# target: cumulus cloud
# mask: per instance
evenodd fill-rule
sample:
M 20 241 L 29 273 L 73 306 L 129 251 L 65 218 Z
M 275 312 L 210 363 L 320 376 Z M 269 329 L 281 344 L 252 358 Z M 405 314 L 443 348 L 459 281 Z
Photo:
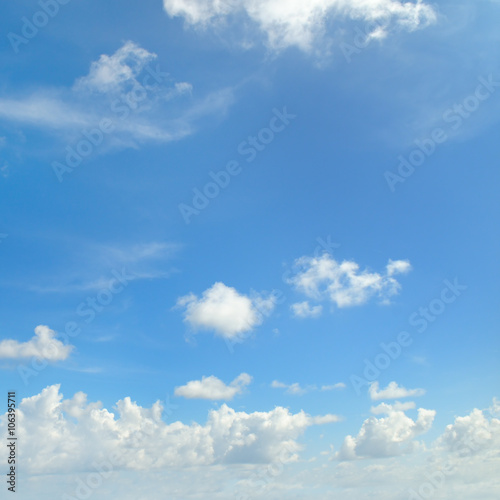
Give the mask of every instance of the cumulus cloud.
M 438 444 L 446 448 L 450 451 L 455 452 L 463 456 L 474 455 L 487 450 L 496 450 L 500 449 L 500 419 L 496 418 L 488 419 L 482 410 L 474 409 L 469 415 L 456 418 L 454 423 L 447 426 L 444 433 L 438 440 Z
M 348 435 L 345 439 L 340 450 L 335 457 L 340 460 L 352 460 L 360 458 L 376 458 L 397 456 L 413 452 L 421 446 L 414 438 L 426 432 L 431 428 L 436 412 L 422 408 L 418 409 L 418 417 L 415 421 L 410 418 L 401 410 L 388 405 L 380 412 L 388 415 L 382 418 L 371 417 L 365 420 L 357 436 Z
M 109 411 L 99 403 L 89 403 L 85 394 L 80 391 L 70 399 L 64 399 L 58 384 L 45 388 L 40 394 L 21 400 L 18 409 L 19 434 L 23 436 L 23 446 L 20 450 L 20 458 L 26 471 L 35 474 L 61 473 L 80 470 L 89 470 L 95 461 L 105 459 L 113 453 L 121 458 L 118 469 L 146 470 L 219 464 L 250 463 L 271 463 L 279 459 L 285 462 L 297 460 L 300 446 L 297 440 L 308 427 L 338 421 L 336 415 L 311 416 L 302 411 L 292 414 L 288 409 L 277 407 L 268 412 L 238 412 L 224 404 L 218 409 L 210 411 L 205 424 L 191 423 L 187 425 L 179 421 L 167 423 L 162 419 L 163 407 L 159 400 L 149 408 L 141 407 L 127 397 L 117 402 L 115 411 Z M 6 413 L 0 419 L 0 435 L 4 434 L 7 423 Z
M 19 359 L 24 358 L 35 357 L 51 361 L 61 361 L 67 359 L 74 347 L 70 345 L 64 345 L 61 341 L 56 338 L 56 333 L 47 326 L 40 325 L 35 328 L 35 336 L 26 342 L 21 342 L 11 339 L 2 340 L 0 343 L 0 358 Z
M 376 381 L 371 383 L 369 390 L 370 397 L 373 401 L 387 399 L 396 399 L 410 397 L 415 397 L 422 396 L 426 393 L 424 389 L 407 389 L 399 385 L 394 381 L 389 383 L 385 389 L 379 389 L 379 383 L 380 382 Z
M 230 20 L 237 22 L 239 27 L 248 23 L 264 35 L 267 46 L 276 51 L 294 46 L 306 52 L 311 51 L 317 43 L 327 39 L 328 24 L 330 20 L 350 19 L 364 21 L 384 21 L 377 31 L 377 37 L 382 38 L 391 23 L 403 29 L 411 31 L 435 22 L 436 14 L 433 8 L 420 0 L 416 2 L 403 2 L 396 0 L 310 0 L 306 2 L 294 0 L 164 0 L 164 9 L 170 17 L 181 16 L 191 25 L 206 27 L 219 27 Z
M 296 260 L 294 266 L 296 273 L 286 281 L 310 298 L 317 300 L 329 300 L 339 308 L 355 306 L 363 304 L 373 297 L 377 297 L 381 303 L 388 303 L 391 296 L 398 294 L 401 286 L 393 276 L 398 273 L 407 273 L 411 268 L 409 261 L 395 260 L 390 260 L 384 273 L 371 272 L 366 270 L 360 271 L 360 266 L 354 261 L 344 261 L 340 263 L 331 256 L 325 253 L 320 257 L 311 257 L 305 256 Z
M 317 317 L 321 314 L 322 310 L 322 305 L 311 306 L 308 301 L 298 303 L 292 304 L 291 309 L 295 317 L 303 318 L 312 317 Z
M 500 400 L 495 397 L 493 400 L 491 407 L 490 406 L 489 411 L 491 415 L 496 417 L 500 417 Z
M 252 330 L 263 322 L 264 316 L 268 316 L 274 308 L 276 300 L 271 296 L 256 295 L 252 297 L 239 293 L 235 288 L 229 287 L 220 282 L 216 282 L 212 287 L 204 291 L 200 298 L 192 293 L 178 299 L 177 306 L 185 308 L 184 319 L 194 329 L 210 330 L 223 337 L 229 339 L 234 338 L 241 334 Z
M 174 394 L 183 397 L 190 399 L 227 400 L 233 399 L 235 395 L 242 393 L 246 386 L 251 383 L 253 377 L 243 372 L 228 385 L 214 376 L 204 377 L 200 380 L 194 380 L 189 382 L 185 385 L 176 388 Z
M 392 404 L 382 403 L 374 407 L 371 407 L 370 411 L 375 415 L 384 414 L 389 414 L 394 411 L 402 411 L 404 412 L 408 410 L 415 409 L 417 405 L 413 402 L 406 402 L 402 403 L 400 402 L 396 402 Z

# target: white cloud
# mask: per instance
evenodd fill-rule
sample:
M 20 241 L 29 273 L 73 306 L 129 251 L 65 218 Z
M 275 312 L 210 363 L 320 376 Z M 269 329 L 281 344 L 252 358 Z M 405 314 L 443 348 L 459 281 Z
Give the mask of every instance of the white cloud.
M 402 411 L 404 412 L 416 408 L 416 404 L 413 402 L 406 402 L 402 403 L 396 402 L 392 404 L 382 403 L 374 407 L 371 407 L 370 411 L 375 415 L 384 414 L 389 414 L 394 411 Z
M 224 114 L 233 100 L 232 89 L 222 89 L 194 99 L 192 95 L 192 85 L 187 82 L 177 82 L 156 63 L 151 64 L 157 56 L 128 40 L 112 55 L 103 54 L 91 64 L 88 75 L 76 79 L 71 88 L 41 88 L 28 96 L 0 98 L 0 120 L 18 123 L 25 126 L 38 128 L 64 141 L 66 148 L 61 148 L 61 161 L 68 155 L 67 147 L 75 147 L 87 137 L 82 133 L 98 129 L 104 118 L 111 122 L 111 130 L 107 130 L 93 152 L 105 152 L 111 149 L 135 147 L 145 142 L 167 142 L 179 140 L 193 133 L 198 120 L 211 114 Z M 182 99 L 180 103 L 174 105 L 171 101 Z
M 138 83 L 136 79 L 143 70 L 145 66 L 154 60 L 157 56 L 140 47 L 131 41 L 128 41 L 111 56 L 102 53 L 99 59 L 91 64 L 90 70 L 87 76 L 79 78 L 75 83 L 75 88 L 79 90 L 90 90 L 104 93 L 122 90 L 126 84 L 134 84 Z
M 324 385 L 321 387 L 321 391 L 327 391 L 345 389 L 347 384 L 340 382 L 333 385 Z
M 189 381 L 186 385 L 175 388 L 174 395 L 184 397 L 190 399 L 229 400 L 233 399 L 235 395 L 242 393 L 246 386 L 251 383 L 253 377 L 243 372 L 228 385 L 214 376 L 204 377 L 200 380 Z
M 346 18 L 363 21 L 382 21 L 389 25 L 391 20 L 398 27 L 411 31 L 435 22 L 437 15 L 431 6 L 420 1 L 414 3 L 395 0 L 311 0 L 307 2 L 295 0 L 164 0 L 164 7 L 169 17 L 182 16 L 190 25 L 199 25 L 204 27 L 215 26 L 219 27 L 230 19 L 238 23 L 240 33 L 248 20 L 265 36 L 267 45 L 273 50 L 278 51 L 293 46 L 307 52 L 311 51 L 318 43 L 329 39 L 326 35 L 331 20 L 340 21 Z M 385 36 L 386 28 L 380 28 L 375 32 L 378 38 Z M 329 45 L 327 40 L 322 46 Z
M 287 282 L 310 298 L 317 300 L 323 300 L 328 299 L 338 307 L 349 307 L 363 304 L 373 297 L 377 297 L 383 303 L 387 303 L 390 297 L 398 293 L 402 285 L 392 276 L 399 272 L 408 272 L 410 265 L 408 261 L 389 261 L 385 275 L 365 270 L 359 272 L 359 265 L 352 261 L 338 262 L 328 254 L 324 254 L 320 257 L 302 257 L 296 260 L 294 266 L 297 271 Z
M 304 387 L 297 383 L 288 384 L 281 382 L 275 379 L 271 384 L 271 388 L 282 389 L 286 389 L 286 393 L 294 395 L 302 395 L 313 391 L 317 391 L 318 387 L 315 385 L 309 385 Z M 341 382 L 333 385 L 325 385 L 321 386 L 319 390 L 324 392 L 327 391 L 338 390 L 345 389 L 346 385 Z
M 407 260 L 400 260 L 394 261 L 389 258 L 389 262 L 386 268 L 388 276 L 392 276 L 396 274 L 403 274 L 408 273 L 411 269 L 411 263 Z
M 166 264 L 176 253 L 180 249 L 180 245 L 167 242 L 151 241 L 153 242 L 131 244 L 125 243 L 104 244 L 91 242 L 80 242 L 74 251 L 66 250 L 65 254 L 70 257 L 70 262 L 62 269 L 52 269 L 49 277 L 43 276 L 44 285 L 30 284 L 28 289 L 40 293 L 57 293 L 90 292 L 109 288 L 117 282 L 116 272 L 126 277 L 127 282 L 148 279 L 168 278 L 174 271 L 170 267 L 166 268 Z
M 491 407 L 490 406 L 489 411 L 491 415 L 496 417 L 500 417 L 500 400 L 495 397 L 493 400 Z
M 210 411 L 206 424 L 191 423 L 187 425 L 179 421 L 166 423 L 162 419 L 163 408 L 160 402 L 154 403 L 151 408 L 144 408 L 127 398 L 117 402 L 115 412 L 108 411 L 99 403 L 89 403 L 85 394 L 80 391 L 70 399 L 64 399 L 58 384 L 45 388 L 40 394 L 21 400 L 17 411 L 19 434 L 23 436 L 23 445 L 19 451 L 24 470 L 33 474 L 62 474 L 72 471 L 92 471 L 92 463 L 107 458 L 114 452 L 121 458 L 117 469 L 148 470 L 161 470 L 202 465 L 243 463 L 266 464 L 281 460 L 285 463 L 296 460 L 300 447 L 297 440 L 308 427 L 337 421 L 338 417 L 331 415 L 312 417 L 303 412 L 292 414 L 288 409 L 277 407 L 268 412 L 238 412 L 223 404 L 219 409 Z M 0 434 L 4 435 L 7 423 L 6 413 L 0 419 Z
M 274 298 L 256 295 L 252 298 L 238 292 L 235 288 L 229 287 L 220 282 L 216 282 L 212 287 L 204 291 L 200 299 L 192 293 L 178 299 L 177 306 L 185 307 L 184 320 L 195 329 L 213 330 L 217 335 L 230 339 L 249 331 L 262 323 L 264 316 L 268 316 L 274 308 L 275 304 Z
M 286 384 L 280 381 L 274 380 L 271 384 L 271 388 L 279 388 L 286 389 L 286 393 L 296 395 L 302 395 L 312 390 L 316 390 L 316 386 L 303 387 L 298 383 Z
M 292 304 L 291 309 L 295 317 L 305 318 L 310 317 L 317 317 L 321 315 L 322 309 L 322 305 L 311 306 L 308 301 Z
M 426 432 L 431 428 L 436 412 L 432 410 L 418 409 L 418 418 L 414 421 L 406 415 L 403 411 L 394 409 L 387 405 L 383 412 L 388 414 L 383 418 L 371 417 L 365 420 L 357 436 L 348 435 L 345 439 L 340 450 L 335 457 L 340 460 L 352 460 L 360 458 L 376 458 L 396 456 L 413 452 L 421 446 L 414 440 L 417 436 Z
M 487 450 L 492 450 L 497 452 L 500 448 L 500 419 L 496 418 L 487 419 L 482 410 L 474 409 L 469 415 L 462 417 L 457 417 L 454 423 L 447 426 L 443 434 L 438 441 L 438 445 L 444 446 L 450 451 L 455 452 L 463 456 L 474 455 Z
M 35 328 L 35 336 L 26 342 L 19 342 L 16 340 L 8 339 L 0 341 L 0 358 L 19 359 L 24 358 L 35 357 L 51 361 L 61 361 L 67 359 L 74 347 L 70 345 L 64 345 L 61 341 L 56 338 L 56 333 L 48 327 L 43 325 L 40 325 Z
M 390 382 L 385 389 L 379 389 L 379 383 L 380 382 L 376 381 L 371 383 L 369 390 L 369 395 L 372 400 L 395 399 L 410 397 L 415 397 L 422 396 L 426 393 L 424 389 L 407 389 L 403 387 L 398 386 L 397 382 Z

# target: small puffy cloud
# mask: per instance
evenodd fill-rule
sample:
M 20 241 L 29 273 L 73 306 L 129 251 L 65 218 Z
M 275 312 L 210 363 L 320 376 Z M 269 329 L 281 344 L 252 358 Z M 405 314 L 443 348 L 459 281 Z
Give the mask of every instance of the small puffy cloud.
M 20 458 L 27 473 L 36 474 L 62 473 L 92 470 L 92 464 L 113 454 L 120 457 L 116 470 L 164 470 L 174 467 L 180 469 L 185 467 L 245 463 L 252 464 L 286 463 L 297 460 L 301 447 L 297 441 L 308 427 L 336 422 L 339 418 L 335 415 L 311 416 L 302 411 L 294 414 L 285 408 L 277 407 L 268 412 L 238 412 L 224 404 L 220 408 L 210 411 L 206 423 L 202 425 L 195 422 L 188 424 L 178 421 L 167 423 L 162 419 L 163 407 L 159 400 L 149 408 L 143 408 L 127 397 L 117 402 L 113 411 L 103 408 L 100 402 L 88 402 L 86 394 L 79 392 L 69 399 L 64 399 L 58 384 L 44 389 L 41 393 L 22 400 L 17 411 L 19 430 L 24 440 Z M 0 434 L 4 435 L 7 428 L 7 418 L 5 414 L 0 417 Z
M 216 334 L 228 339 L 235 338 L 241 334 L 250 331 L 263 322 L 264 316 L 268 316 L 275 307 L 275 298 L 258 295 L 251 297 L 239 293 L 235 288 L 229 287 L 220 282 L 216 282 L 212 287 L 204 291 L 199 299 L 194 293 L 178 298 L 177 306 L 185 308 L 184 319 L 193 329 L 213 330 Z
M 189 382 L 185 385 L 176 388 L 174 394 L 185 398 L 192 399 L 225 400 L 232 400 L 234 396 L 243 392 L 244 388 L 251 383 L 253 377 L 243 372 L 228 385 L 214 376 L 204 377 L 200 380 L 194 380 Z
M 320 257 L 311 257 L 305 256 L 296 260 L 294 266 L 297 272 L 286 281 L 298 291 L 304 293 L 307 297 L 317 300 L 329 300 L 339 308 L 362 305 L 375 296 L 383 303 L 387 303 L 391 297 L 399 292 L 401 285 L 393 276 L 398 273 L 409 271 L 410 265 L 408 261 L 394 261 L 390 260 L 385 273 L 381 274 L 366 270 L 360 271 L 360 266 L 352 261 L 344 261 L 340 263 L 331 256 L 325 253 Z
M 379 383 L 376 381 L 371 383 L 369 390 L 370 399 L 374 401 L 386 399 L 396 399 L 410 397 L 417 397 L 422 396 L 426 393 L 424 389 L 407 389 L 399 385 L 394 381 L 389 383 L 385 389 L 379 389 Z
M 295 317 L 304 318 L 313 317 L 317 317 L 321 315 L 322 309 L 322 305 L 311 306 L 308 301 L 292 304 L 291 309 Z
M 26 342 L 21 342 L 11 339 L 2 340 L 0 343 L 0 358 L 19 359 L 24 358 L 35 357 L 51 361 L 61 361 L 67 359 L 74 347 L 70 345 L 64 345 L 60 340 L 56 339 L 56 333 L 47 326 L 40 325 L 35 328 L 35 336 Z
M 500 449 L 500 419 L 496 418 L 489 419 L 485 416 L 484 412 L 478 409 L 474 409 L 469 415 L 462 417 L 457 417 L 454 423 L 447 426 L 444 433 L 438 440 L 438 444 L 450 451 L 455 452 L 463 456 L 475 455 L 486 450 L 496 450 Z
M 388 276 L 392 276 L 398 274 L 405 274 L 412 270 L 411 263 L 407 260 L 398 260 L 394 261 L 389 258 L 389 262 L 386 268 Z
M 436 14 L 433 8 L 420 0 L 416 2 L 402 2 L 397 0 L 310 0 L 306 2 L 286 0 L 164 0 L 164 9 L 170 17 L 180 16 L 184 18 L 189 25 L 219 28 L 230 20 L 237 22 L 240 32 L 247 28 L 255 27 L 265 38 L 267 46 L 276 52 L 289 47 L 297 47 L 305 52 L 310 52 L 320 43 L 324 50 L 329 45 L 328 32 L 332 20 L 340 22 L 344 19 L 358 20 L 367 22 L 380 21 L 380 25 L 371 36 L 379 38 L 384 38 L 391 23 L 399 28 L 411 31 L 435 22 Z
M 371 417 L 365 420 L 357 436 L 348 435 L 345 439 L 340 450 L 335 457 L 340 460 L 352 460 L 362 458 L 377 458 L 397 456 L 413 452 L 419 448 L 420 444 L 413 439 L 426 432 L 431 428 L 436 412 L 432 410 L 418 409 L 418 417 L 415 421 L 408 417 L 403 411 L 394 409 L 387 405 L 383 412 L 388 416 L 381 418 Z

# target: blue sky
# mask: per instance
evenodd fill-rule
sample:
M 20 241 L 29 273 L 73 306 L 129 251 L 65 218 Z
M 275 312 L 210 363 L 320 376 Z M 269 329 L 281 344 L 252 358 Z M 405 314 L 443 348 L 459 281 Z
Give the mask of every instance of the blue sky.
M 400 2 L 395 0 L 233 1 L 96 2 L 19 1 L 2 7 L 0 114 L 0 366 L 3 391 L 16 390 L 21 439 L 17 489 L 22 498 L 83 498 L 87 489 L 94 498 L 356 498 L 464 498 L 497 498 L 500 486 L 494 473 L 500 444 L 498 389 L 499 174 L 497 164 L 500 99 L 498 2 Z M 112 462 L 112 474 L 96 472 L 95 462 Z

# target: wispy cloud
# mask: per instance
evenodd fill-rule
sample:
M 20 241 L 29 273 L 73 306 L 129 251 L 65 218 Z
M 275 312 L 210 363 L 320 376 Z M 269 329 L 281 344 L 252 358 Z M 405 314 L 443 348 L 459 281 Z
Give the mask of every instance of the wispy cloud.
M 84 138 L 85 133 L 100 128 L 104 120 L 108 120 L 106 129 L 113 130 L 100 147 L 104 151 L 110 148 L 134 147 L 146 141 L 165 142 L 178 140 L 192 133 L 199 119 L 208 115 L 224 113 L 234 100 L 230 88 L 199 97 L 193 97 L 193 86 L 187 82 L 177 82 L 157 64 L 152 64 L 157 56 L 129 40 L 112 55 L 103 54 L 91 64 L 88 74 L 78 78 L 71 87 L 57 88 L 41 88 L 32 94 L 17 96 L 0 97 L 0 120 L 38 129 L 55 136 L 71 145 L 73 141 Z
M 175 270 L 168 263 L 181 247 L 177 244 L 165 242 L 155 242 L 128 244 L 110 244 L 83 242 L 73 254 L 74 264 L 71 263 L 53 271 L 49 279 L 44 279 L 42 283 L 32 283 L 28 286 L 29 290 L 40 293 L 74 293 L 92 291 L 108 288 L 117 280 L 116 273 L 125 272 L 129 281 L 168 278 Z
M 319 390 L 323 392 L 326 391 L 339 390 L 343 389 L 347 386 L 342 382 L 331 385 L 324 385 L 319 388 L 315 385 L 302 386 L 298 383 L 287 384 L 279 381 L 275 379 L 271 384 L 271 388 L 282 389 L 286 389 L 286 394 L 299 395 L 303 395 L 307 393 Z

